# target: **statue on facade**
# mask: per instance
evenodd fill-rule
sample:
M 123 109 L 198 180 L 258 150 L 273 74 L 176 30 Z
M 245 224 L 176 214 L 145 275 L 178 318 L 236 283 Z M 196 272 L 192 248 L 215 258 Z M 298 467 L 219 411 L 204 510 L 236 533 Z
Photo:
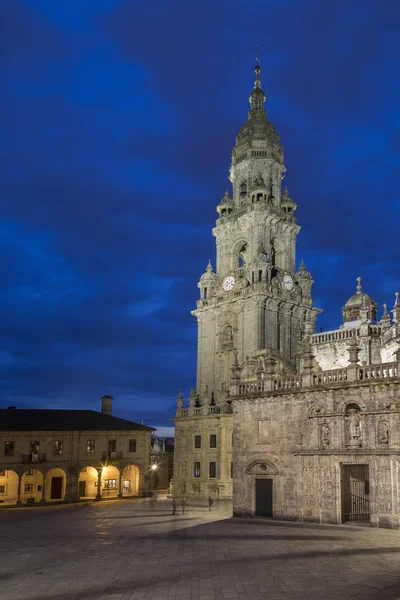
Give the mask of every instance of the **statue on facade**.
M 326 423 L 325 423 L 321 425 L 321 437 L 320 435 L 321 442 L 321 447 L 325 447 L 329 446 L 330 442 L 330 429 L 328 424 Z
M 389 443 L 389 432 L 388 425 L 386 421 L 380 421 L 378 428 L 378 443 L 381 445 L 388 445 Z
M 349 410 L 348 416 L 346 416 L 349 445 L 353 445 L 360 446 L 361 444 L 361 436 L 362 438 L 361 429 L 361 422 L 358 410 L 353 408 Z
M 152 449 L 152 453 L 156 454 L 162 452 L 162 447 L 159 439 L 158 438 L 154 438 L 153 446 Z

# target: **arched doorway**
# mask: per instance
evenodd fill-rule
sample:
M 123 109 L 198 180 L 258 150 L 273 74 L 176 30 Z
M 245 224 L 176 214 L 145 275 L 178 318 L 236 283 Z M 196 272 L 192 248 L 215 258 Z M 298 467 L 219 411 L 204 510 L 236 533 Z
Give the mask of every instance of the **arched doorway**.
M 113 466 L 105 466 L 102 471 L 101 480 L 101 496 L 105 498 L 108 497 L 117 497 L 119 493 L 120 479 L 120 473 L 117 467 Z
M 22 504 L 27 504 L 40 502 L 42 500 L 43 490 L 43 476 L 42 472 L 36 469 L 29 469 L 22 474 L 21 483 L 21 493 L 20 497 Z
M 0 471 L 0 505 L 11 505 L 16 504 L 18 497 L 18 484 L 19 478 L 18 474 L 14 471 L 10 470 Z
M 138 467 L 134 464 L 130 464 L 125 466 L 123 470 L 122 477 L 122 495 L 127 496 L 138 495 L 140 486 L 140 471 Z
M 52 469 L 47 473 L 46 478 L 46 490 L 45 497 L 47 502 L 63 501 L 65 497 L 66 491 L 66 487 L 67 479 L 65 471 L 62 469 L 57 467 Z
M 80 471 L 78 483 L 78 494 L 79 498 L 85 499 L 95 499 L 97 494 L 98 484 L 98 473 L 97 469 L 91 466 L 87 466 Z
M 256 516 L 273 517 L 274 501 L 275 494 L 274 489 L 274 483 L 278 470 L 274 463 L 267 459 L 261 457 L 251 461 L 246 468 L 246 474 L 250 476 L 252 481 L 253 499 L 253 512 Z

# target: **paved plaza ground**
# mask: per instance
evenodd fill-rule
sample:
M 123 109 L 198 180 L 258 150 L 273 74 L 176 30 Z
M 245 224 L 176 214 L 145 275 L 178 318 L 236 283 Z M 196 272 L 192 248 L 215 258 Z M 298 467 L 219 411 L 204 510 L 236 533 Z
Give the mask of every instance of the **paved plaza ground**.
M 190 502 L 184 515 L 178 507 L 178 514 L 172 516 L 171 501 L 122 500 L 87 504 L 0 510 L 0 600 L 218 600 L 347 600 L 400 599 L 400 532 L 365 527 L 303 524 L 257 519 L 231 519 L 231 505 L 214 506 L 210 514 L 205 504 Z

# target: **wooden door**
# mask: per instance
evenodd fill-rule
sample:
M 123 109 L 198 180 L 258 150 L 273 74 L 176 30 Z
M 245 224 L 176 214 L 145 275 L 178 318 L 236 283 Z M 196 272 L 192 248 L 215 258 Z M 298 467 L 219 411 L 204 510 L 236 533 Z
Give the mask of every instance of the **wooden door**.
M 256 516 L 271 517 L 273 516 L 273 479 L 256 479 Z
M 63 478 L 62 476 L 60 477 L 52 477 L 51 484 L 51 493 L 50 498 L 53 499 L 62 499 Z

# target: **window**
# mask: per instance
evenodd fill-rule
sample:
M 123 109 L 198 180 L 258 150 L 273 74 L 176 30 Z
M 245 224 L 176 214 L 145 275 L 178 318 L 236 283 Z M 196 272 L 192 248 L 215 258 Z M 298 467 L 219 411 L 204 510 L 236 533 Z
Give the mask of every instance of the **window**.
M 195 438 L 195 448 L 201 448 L 201 435 L 196 435 Z
M 230 475 L 231 479 L 233 479 L 233 462 L 231 462 Z
M 14 454 L 14 441 L 5 441 L 4 454 L 6 456 L 13 456 Z
M 196 478 L 200 477 L 200 462 L 195 462 L 194 465 L 194 477 Z
M 33 454 L 38 454 L 40 450 L 40 442 L 38 441 L 31 441 L 30 444 L 30 452 Z
M 210 448 L 215 448 L 217 447 L 216 436 L 215 434 L 211 434 L 210 437 Z
M 25 484 L 24 489 L 25 493 L 33 492 L 33 484 L 29 483 L 30 484 Z
M 37 485 L 37 490 L 38 492 L 42 492 L 43 490 L 43 486 L 44 485 L 41 484 Z
M 87 440 L 87 444 L 86 453 L 89 454 L 94 454 L 95 452 L 95 440 L 93 439 L 89 439 Z
M 0 494 L 5 494 L 6 492 L 6 486 L 4 485 L 0 485 Z
M 54 443 L 54 450 L 53 448 L 54 455 L 62 455 L 63 453 L 63 441 L 61 440 L 55 440 Z
M 210 462 L 209 465 L 209 477 L 211 478 L 215 478 L 216 476 L 216 462 Z
M 129 452 L 136 452 L 137 443 L 136 439 L 133 439 L 129 440 Z
M 106 479 L 104 483 L 104 488 L 107 489 L 116 489 L 117 487 L 117 480 L 115 479 Z
M 7 472 L 6 471 L 2 471 L 1 473 L 0 471 L 0 477 L 5 477 L 7 476 Z
M 33 476 L 35 474 L 35 470 L 33 469 L 28 469 L 25 474 L 29 476 Z

